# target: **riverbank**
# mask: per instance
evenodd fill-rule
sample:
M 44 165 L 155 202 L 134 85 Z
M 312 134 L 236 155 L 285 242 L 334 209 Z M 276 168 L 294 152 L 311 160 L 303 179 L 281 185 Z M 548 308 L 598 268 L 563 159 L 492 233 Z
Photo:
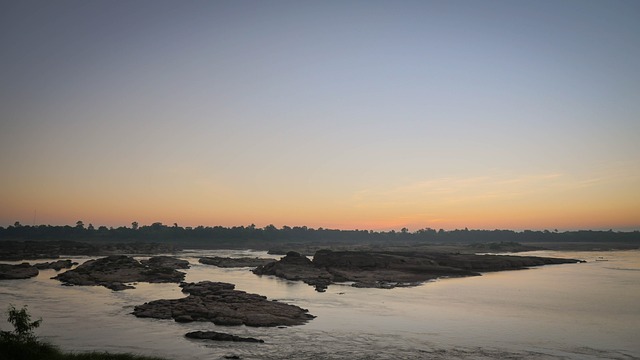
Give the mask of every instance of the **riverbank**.
M 345 243 L 313 241 L 314 242 L 257 242 L 244 247 L 242 243 L 217 247 L 204 242 L 191 244 L 186 248 L 203 250 L 236 249 L 245 249 L 264 250 L 273 255 L 285 255 L 291 250 L 307 256 L 312 256 L 319 250 L 327 249 L 337 251 L 382 251 L 405 252 L 409 251 L 422 252 L 471 254 L 480 253 L 513 253 L 542 250 L 582 251 L 627 250 L 640 248 L 640 242 L 591 241 L 553 242 L 527 242 L 521 243 L 509 241 L 449 243 L 425 242 L 405 242 L 399 241 L 386 243 L 368 242 L 349 242 Z M 98 256 L 121 255 L 152 256 L 160 254 L 181 254 L 186 244 L 159 242 L 129 242 L 121 243 L 86 241 L 32 241 L 0 240 L 0 261 L 13 261 L 43 259 L 57 259 L 63 256 Z M 228 262 L 222 263 L 220 259 L 203 260 L 221 266 L 233 266 L 238 265 Z

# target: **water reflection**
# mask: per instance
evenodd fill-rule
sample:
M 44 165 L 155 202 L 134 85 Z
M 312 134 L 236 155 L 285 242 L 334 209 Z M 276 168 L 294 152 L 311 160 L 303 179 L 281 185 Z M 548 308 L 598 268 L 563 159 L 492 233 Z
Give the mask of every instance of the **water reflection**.
M 548 266 L 529 270 L 489 273 L 477 277 L 440 280 L 411 288 L 398 288 L 390 290 L 353 288 L 345 284 L 331 285 L 325 293 L 317 293 L 312 286 L 268 276 L 256 276 L 247 268 L 224 269 L 197 263 L 200 256 L 234 256 L 273 257 L 263 252 L 239 251 L 189 251 L 179 256 L 190 261 L 192 268 L 187 271 L 186 282 L 208 280 L 235 283 L 237 289 L 264 295 L 271 299 L 292 303 L 307 309 L 318 317 L 304 326 L 281 328 L 218 327 L 210 323 L 183 324 L 166 320 L 140 319 L 129 314 L 135 305 L 162 298 L 173 299 L 185 296 L 176 284 L 136 284 L 136 289 L 114 292 L 102 287 L 67 287 L 50 278 L 57 272 L 44 269 L 35 279 L 3 281 L 0 287 L 0 304 L 28 304 L 32 315 L 45 318 L 39 334 L 66 349 L 79 351 L 100 350 L 133 352 L 179 359 L 220 358 L 234 353 L 246 359 L 312 358 L 331 359 L 357 358 L 464 359 L 511 357 L 533 359 L 583 359 L 640 357 L 640 349 L 636 337 L 640 314 L 640 251 L 598 253 L 570 252 L 532 252 L 531 255 L 590 259 L 605 255 L 609 261 Z M 213 330 L 265 339 L 265 344 L 213 343 L 185 339 L 183 335 L 191 330 Z M 74 261 L 83 262 L 89 259 L 75 257 Z

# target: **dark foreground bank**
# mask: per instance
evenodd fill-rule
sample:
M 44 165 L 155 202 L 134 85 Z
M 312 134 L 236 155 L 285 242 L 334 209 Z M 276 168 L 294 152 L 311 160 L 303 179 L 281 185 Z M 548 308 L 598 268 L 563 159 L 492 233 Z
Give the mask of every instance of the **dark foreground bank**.
M 8 321 L 13 325 L 13 331 L 0 331 L 0 359 L 5 360 L 163 360 L 162 358 L 154 357 L 142 356 L 131 354 L 114 354 L 103 352 L 75 353 L 67 353 L 60 350 L 55 346 L 47 342 L 41 341 L 33 331 L 40 326 L 42 319 L 32 321 L 31 316 L 28 312 L 26 306 L 21 309 L 17 309 L 11 304 L 6 312 Z

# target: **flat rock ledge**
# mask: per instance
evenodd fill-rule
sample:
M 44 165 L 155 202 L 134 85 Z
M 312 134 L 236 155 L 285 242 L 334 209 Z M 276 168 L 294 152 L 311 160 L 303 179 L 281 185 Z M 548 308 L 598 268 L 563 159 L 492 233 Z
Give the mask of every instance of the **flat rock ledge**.
M 115 291 L 135 288 L 124 283 L 140 282 L 161 283 L 180 282 L 185 278 L 185 273 L 176 270 L 177 267 L 183 269 L 189 266 L 187 261 L 165 256 L 153 257 L 141 262 L 131 257 L 122 255 L 115 255 L 88 261 L 71 270 L 65 272 L 53 277 L 67 285 L 95 286 L 100 285 Z
M 222 341 L 245 342 L 265 343 L 263 340 L 250 337 L 242 337 L 230 334 L 212 331 L 196 331 L 185 334 L 185 337 L 195 339 Z
M 48 269 L 52 269 L 56 271 L 59 271 L 63 269 L 68 269 L 75 265 L 78 265 L 78 263 L 68 259 L 66 260 L 60 260 L 49 262 L 37 263 L 32 265 L 41 270 Z
M 223 268 L 248 267 L 254 268 L 261 265 L 265 265 L 271 262 L 276 261 L 276 259 L 254 258 L 250 258 L 246 257 L 242 258 L 216 257 L 204 257 L 199 259 L 199 262 L 203 264 L 216 266 Z
M 56 271 L 66 268 L 70 268 L 78 263 L 73 262 L 70 260 L 58 260 L 51 262 L 37 263 L 33 265 L 26 262 L 17 265 L 5 264 L 0 264 L 0 280 L 25 279 L 35 277 L 39 274 L 39 270 L 52 269 Z
M 337 279 L 327 268 L 315 265 L 311 260 L 297 252 L 292 251 L 278 261 L 272 262 L 268 264 L 260 266 L 253 270 L 253 273 L 259 275 L 271 275 L 293 281 L 302 281 L 310 285 L 315 286 L 317 291 L 322 292 L 333 282 Z
M 320 250 L 315 253 L 312 261 L 296 252 L 290 252 L 279 261 L 258 267 L 252 271 L 258 275 L 273 275 L 290 280 L 299 280 L 316 287 L 316 291 L 323 292 L 333 282 L 352 282 L 354 287 L 391 288 L 401 286 L 414 286 L 435 278 L 450 277 L 479 276 L 481 272 L 523 269 L 535 266 L 583 262 L 581 260 L 525 256 L 458 254 L 410 252 L 342 251 Z
M 9 264 L 0 264 L 0 280 L 5 280 L 26 279 L 34 277 L 39 274 L 39 269 L 25 262 L 20 264 L 15 265 Z
M 270 301 L 264 296 L 248 293 L 234 289 L 234 284 L 219 282 L 203 281 L 196 283 L 181 283 L 182 291 L 189 294 L 186 298 L 167 300 L 155 300 L 135 307 L 133 312 L 135 316 L 144 318 L 173 319 L 178 322 L 207 321 L 212 322 L 217 325 L 235 326 L 240 325 L 259 327 L 268 327 L 302 325 L 316 316 L 308 314 L 308 310 L 292 305 L 275 301 Z

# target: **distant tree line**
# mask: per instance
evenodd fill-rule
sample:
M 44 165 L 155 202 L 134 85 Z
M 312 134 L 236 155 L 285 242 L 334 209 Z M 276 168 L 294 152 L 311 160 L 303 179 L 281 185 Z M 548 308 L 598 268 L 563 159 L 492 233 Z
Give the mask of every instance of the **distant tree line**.
M 404 228 L 399 231 L 344 230 L 313 228 L 302 226 L 276 228 L 273 224 L 258 229 L 255 225 L 230 227 L 216 226 L 181 227 L 177 224 L 167 225 L 157 222 L 150 225 L 140 226 L 137 222 L 133 222 L 130 227 L 121 226 L 116 228 L 103 226 L 96 227 L 91 224 L 85 225 L 82 221 L 78 221 L 75 226 L 23 225 L 18 222 L 11 226 L 0 228 L 0 240 L 67 240 L 108 242 L 119 241 L 169 242 L 178 244 L 201 245 L 264 243 L 297 243 L 314 242 L 337 243 L 470 243 L 505 242 L 630 242 L 635 243 L 640 242 L 640 232 L 590 231 L 592 230 L 559 232 L 555 230 L 534 231 L 528 230 L 520 232 L 509 230 L 472 230 L 466 229 L 445 231 L 426 228 L 411 232 Z

